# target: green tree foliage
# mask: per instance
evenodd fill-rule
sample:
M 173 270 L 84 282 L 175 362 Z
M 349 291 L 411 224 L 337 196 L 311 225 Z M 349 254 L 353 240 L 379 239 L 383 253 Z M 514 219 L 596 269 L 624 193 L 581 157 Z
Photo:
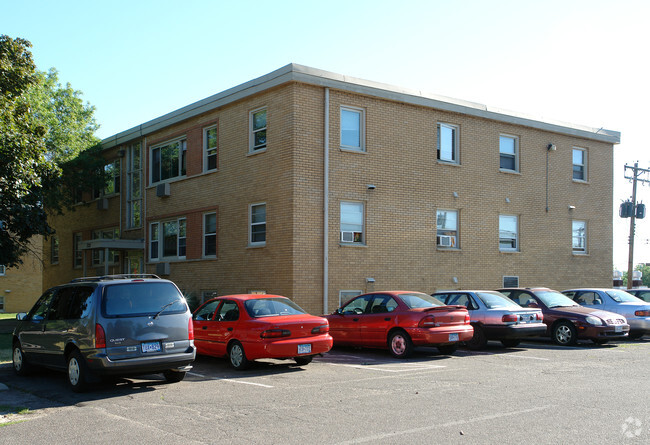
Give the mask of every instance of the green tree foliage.
M 0 222 L 0 263 L 9 267 L 21 264 L 21 257 L 31 248 L 30 239 L 36 235 L 50 236 L 52 230 L 47 221 L 46 210 L 60 212 L 74 204 L 76 190 L 102 186 L 105 182 L 98 139 L 93 135 L 97 127 L 93 116 L 94 108 L 80 100 L 81 93 L 72 89 L 70 85 L 62 86 L 58 83 L 57 73 L 53 69 L 46 73 L 37 71 L 30 51 L 31 43 L 21 38 L 13 39 L 5 35 L 0 35 Z
M 650 265 L 644 264 L 639 264 L 633 269 L 636 270 L 641 271 L 642 275 L 642 285 L 646 287 L 650 287 Z M 622 278 L 624 286 L 627 286 L 628 280 L 628 274 L 626 270 L 622 275 Z

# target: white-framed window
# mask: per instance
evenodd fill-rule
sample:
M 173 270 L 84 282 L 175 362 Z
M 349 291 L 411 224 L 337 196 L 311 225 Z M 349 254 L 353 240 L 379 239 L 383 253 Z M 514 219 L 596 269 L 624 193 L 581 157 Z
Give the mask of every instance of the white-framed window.
M 586 221 L 572 220 L 572 249 L 573 253 L 582 254 L 587 253 L 587 226 Z
M 249 205 L 249 246 L 264 246 L 266 243 L 266 203 L 257 203 Z
M 187 175 L 186 174 L 186 160 L 187 142 L 185 138 L 178 139 L 160 144 L 151 148 L 151 184 Z
M 82 237 L 82 233 L 77 232 L 73 234 L 73 268 L 81 268 L 83 260 L 83 254 L 81 248 Z
M 249 153 L 252 153 L 265 150 L 267 146 L 267 108 L 263 107 L 250 112 L 249 123 Z
M 339 299 L 338 306 L 341 307 L 353 298 L 357 296 L 362 294 L 364 292 L 361 290 L 340 290 L 339 293 Z
M 217 170 L 217 156 L 218 134 L 218 127 L 216 125 L 203 129 L 203 145 L 204 149 L 203 154 L 203 161 L 204 171 Z
M 108 229 L 94 230 L 91 235 L 91 239 L 119 239 L 119 228 L 112 228 Z M 105 249 L 101 248 L 93 249 L 92 255 L 93 257 L 93 265 L 97 266 L 105 264 Z M 108 260 L 109 264 L 117 264 L 119 261 L 119 251 L 115 250 L 109 250 L 109 256 Z
M 345 106 L 340 107 L 340 147 L 343 149 L 358 151 L 366 151 L 365 142 L 365 112 L 363 109 Z
M 582 148 L 578 148 L 574 147 L 572 151 L 572 168 L 573 172 L 572 176 L 573 180 L 580 181 L 587 181 L 587 151 Z
M 5 276 L 6 274 L 6 266 L 4 265 L 0 265 L 0 276 Z
M 500 170 L 519 172 L 519 140 L 517 136 L 505 135 L 499 135 Z
M 51 239 L 51 264 L 58 264 L 59 262 L 59 240 L 57 236 L 52 236 Z
M 364 203 L 360 202 L 340 202 L 340 239 L 341 243 L 350 243 L 363 244 L 365 240 L 364 235 Z
M 442 123 L 437 123 L 437 159 L 441 161 L 452 163 L 459 164 L 459 144 L 458 139 L 459 131 L 458 126 Z
M 436 221 L 436 226 L 437 230 L 436 235 L 436 246 L 442 248 L 459 248 L 458 237 L 458 211 L 454 210 L 445 210 L 441 209 L 437 210 Z
M 183 218 L 166 221 L 156 222 L 150 224 L 150 260 L 163 259 L 170 259 L 185 258 L 186 254 L 186 219 Z
M 203 215 L 203 257 L 216 257 L 217 251 L 216 243 L 217 237 L 217 217 L 216 213 L 207 213 Z
M 499 247 L 500 251 L 519 251 L 518 228 L 518 216 L 514 215 L 499 215 Z
M 127 152 L 127 223 L 129 228 L 138 228 L 142 226 L 142 173 L 141 150 L 141 143 L 136 143 L 128 147 Z

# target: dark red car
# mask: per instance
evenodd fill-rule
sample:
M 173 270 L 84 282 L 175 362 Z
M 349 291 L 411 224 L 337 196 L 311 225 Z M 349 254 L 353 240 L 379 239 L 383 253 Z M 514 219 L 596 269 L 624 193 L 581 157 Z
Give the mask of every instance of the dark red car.
M 464 306 L 444 304 L 437 299 L 424 293 L 404 291 L 385 291 L 363 294 L 356 297 L 330 315 L 326 316 L 335 345 L 344 345 L 383 348 L 388 348 L 393 356 L 400 358 L 408 357 L 412 353 L 414 346 L 436 346 L 442 354 L 452 354 L 457 349 L 459 342 L 470 340 L 474 336 L 468 312 Z
M 193 320 L 195 345 L 199 354 L 221 357 L 228 356 L 233 367 L 238 370 L 246 369 L 253 360 L 262 358 L 293 359 L 299 365 L 308 365 L 315 355 L 327 352 L 331 349 L 333 342 L 326 319 L 308 314 L 290 299 L 277 295 L 242 294 L 218 297 L 208 301 L 193 312 Z
M 546 288 L 508 288 L 497 290 L 523 307 L 532 307 L 542 309 L 544 322 L 547 326 L 546 335 L 551 337 L 556 344 L 566 346 L 575 344 L 578 339 L 589 339 L 598 344 L 603 344 L 610 340 L 623 338 L 628 336 L 630 327 L 625 318 L 619 314 L 592 308 L 580 306 L 571 299 L 557 291 Z

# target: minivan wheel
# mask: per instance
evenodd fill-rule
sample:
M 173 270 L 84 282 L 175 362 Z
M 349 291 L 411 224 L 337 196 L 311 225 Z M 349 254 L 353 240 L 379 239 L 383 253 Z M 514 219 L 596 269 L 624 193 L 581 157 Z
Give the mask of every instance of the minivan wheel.
M 24 376 L 28 374 L 30 370 L 30 365 L 25 358 L 25 357 L 21 348 L 20 343 L 16 342 L 13 347 L 13 355 L 12 353 L 13 361 L 13 367 L 16 374 L 20 376 Z
M 168 370 L 163 372 L 163 374 L 167 382 L 172 383 L 174 383 L 179 382 L 183 380 L 187 372 L 183 371 Z
M 243 347 L 240 342 L 236 341 L 231 344 L 229 351 L 229 356 L 231 364 L 235 370 L 244 370 L 250 366 L 250 361 L 246 357 Z
M 75 350 L 68 356 L 67 365 L 67 375 L 69 384 L 74 392 L 83 392 L 87 387 L 87 381 L 89 373 L 86 363 L 79 351 Z

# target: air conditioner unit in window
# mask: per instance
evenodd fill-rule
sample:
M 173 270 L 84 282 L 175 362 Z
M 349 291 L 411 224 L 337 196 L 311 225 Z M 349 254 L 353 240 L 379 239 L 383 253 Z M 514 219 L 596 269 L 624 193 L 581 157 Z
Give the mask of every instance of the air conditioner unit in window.
M 441 247 L 455 247 L 456 241 L 456 237 L 454 236 L 441 235 L 437 236 L 437 245 Z
M 99 198 L 97 201 L 97 209 L 100 210 L 107 210 L 108 208 L 108 199 L 106 198 Z
M 342 231 L 341 234 L 341 241 L 344 242 L 354 242 L 354 233 L 356 232 L 348 231 Z
M 159 197 L 165 197 L 170 196 L 170 184 L 168 183 L 163 183 L 165 184 L 161 184 L 157 185 L 156 190 L 156 196 Z
M 163 276 L 170 275 L 170 263 L 160 263 L 156 264 L 156 275 Z

